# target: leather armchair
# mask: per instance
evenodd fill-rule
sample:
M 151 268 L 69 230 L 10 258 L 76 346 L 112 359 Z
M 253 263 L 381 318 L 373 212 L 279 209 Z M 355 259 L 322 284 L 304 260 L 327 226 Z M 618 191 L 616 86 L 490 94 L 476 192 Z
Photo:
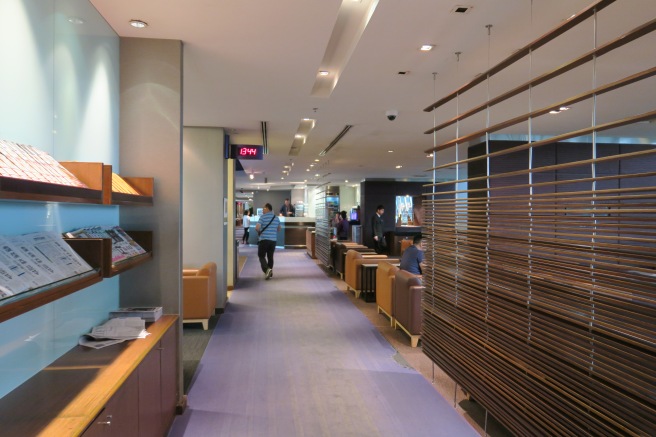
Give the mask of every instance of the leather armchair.
M 315 228 L 306 228 L 306 250 L 311 259 L 316 259 L 316 233 Z
M 422 311 L 421 304 L 423 289 L 421 276 L 413 274 L 403 270 L 398 270 L 395 274 L 395 278 L 393 298 L 393 308 L 395 320 L 394 325 L 396 329 L 400 328 L 410 336 L 412 347 L 416 347 L 420 338 L 422 321 Z
M 374 250 L 363 245 L 357 243 L 340 241 L 335 244 L 334 249 L 335 250 L 334 267 L 335 272 L 339 274 L 341 278 L 344 278 L 345 270 L 345 255 L 348 250 L 354 250 L 358 252 L 375 254 Z
M 209 318 L 215 314 L 217 289 L 217 267 L 214 262 L 210 262 L 197 269 L 183 269 L 183 323 L 202 323 L 203 329 L 207 330 Z
M 379 261 L 377 270 L 376 271 L 376 301 L 378 313 L 384 313 L 389 317 L 391 326 L 394 326 L 393 295 L 395 280 L 395 275 L 399 268 L 386 261 Z
M 356 297 L 358 299 L 362 288 L 361 286 L 362 280 L 361 269 L 361 265 L 365 263 L 374 263 L 388 258 L 386 255 L 363 253 L 353 250 L 349 250 L 346 252 L 345 265 L 345 270 L 344 279 L 348 289 L 354 291 Z

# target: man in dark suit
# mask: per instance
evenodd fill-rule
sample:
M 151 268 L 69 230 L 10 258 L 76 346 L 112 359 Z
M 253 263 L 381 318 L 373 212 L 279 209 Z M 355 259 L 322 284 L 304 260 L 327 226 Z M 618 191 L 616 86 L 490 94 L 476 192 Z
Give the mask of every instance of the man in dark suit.
M 290 200 L 286 198 L 283 205 L 281 207 L 279 212 L 280 216 L 287 217 L 294 217 L 295 213 L 295 209 L 293 205 L 291 205 Z
M 385 251 L 386 247 L 386 243 L 383 236 L 383 223 L 382 216 L 384 213 L 384 205 L 378 205 L 375 213 L 372 218 L 372 231 L 374 243 L 374 248 L 377 253 L 381 253 Z

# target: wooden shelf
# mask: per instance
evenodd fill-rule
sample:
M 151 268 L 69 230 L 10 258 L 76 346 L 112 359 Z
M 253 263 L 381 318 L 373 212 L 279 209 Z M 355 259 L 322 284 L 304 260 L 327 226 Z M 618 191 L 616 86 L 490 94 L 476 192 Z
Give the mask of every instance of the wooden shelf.
M 77 203 L 102 204 L 102 191 L 99 189 L 77 187 L 13 178 L 0 176 L 0 199 L 62 202 Z
M 107 203 L 115 205 L 135 205 L 152 206 L 153 202 L 154 186 L 154 178 L 150 177 L 129 177 L 121 176 L 121 179 L 131 186 L 139 195 L 117 192 L 112 191 L 112 169 L 110 165 L 105 165 L 105 174 L 109 174 L 109 181 L 108 185 L 109 189 L 109 199 Z
M 112 192 L 112 166 L 101 163 L 87 162 L 63 161 L 59 163 L 69 171 L 80 181 L 89 188 L 76 187 L 0 176 L 0 199 L 61 202 L 115 205 L 134 205 L 153 206 L 154 177 L 122 177 L 126 182 L 141 194 L 137 195 L 116 192 Z
M 101 252 L 102 244 L 102 240 L 98 239 L 88 239 L 87 241 L 78 243 L 71 246 L 94 270 L 50 284 L 11 296 L 0 301 L 0 323 L 35 309 L 46 304 L 83 289 L 101 281 L 103 276 L 99 257 L 95 255 Z

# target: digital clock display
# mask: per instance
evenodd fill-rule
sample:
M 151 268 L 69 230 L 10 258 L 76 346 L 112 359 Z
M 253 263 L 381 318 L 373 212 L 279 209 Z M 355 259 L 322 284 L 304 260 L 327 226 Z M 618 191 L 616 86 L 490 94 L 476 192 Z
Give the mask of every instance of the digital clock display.
M 263 147 L 259 145 L 232 145 L 232 154 L 231 158 L 236 159 L 263 160 Z

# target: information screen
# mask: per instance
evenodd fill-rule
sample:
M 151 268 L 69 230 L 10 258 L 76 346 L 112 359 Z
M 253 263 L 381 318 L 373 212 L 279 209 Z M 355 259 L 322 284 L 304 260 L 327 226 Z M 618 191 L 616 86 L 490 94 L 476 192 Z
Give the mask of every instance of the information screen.
M 236 145 L 232 144 L 232 154 L 231 158 L 236 159 L 263 160 L 263 146 L 259 145 Z

